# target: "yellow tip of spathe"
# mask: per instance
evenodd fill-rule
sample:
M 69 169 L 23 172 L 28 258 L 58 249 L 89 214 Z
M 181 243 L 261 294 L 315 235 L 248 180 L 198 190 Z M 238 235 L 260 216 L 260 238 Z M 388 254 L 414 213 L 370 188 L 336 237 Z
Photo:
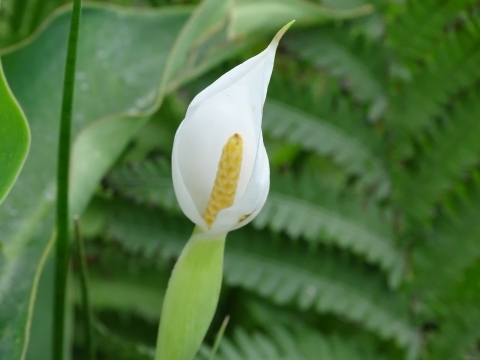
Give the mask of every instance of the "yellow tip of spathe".
M 209 229 L 217 217 L 218 212 L 233 205 L 234 200 L 238 184 L 242 162 L 243 150 L 243 140 L 239 134 L 235 134 L 227 140 L 227 142 L 223 148 L 216 176 L 213 187 L 204 215 L 204 219 Z
M 277 33 L 274 38 L 273 37 L 272 43 L 278 43 L 285 33 L 291 26 L 296 20 L 292 20 L 281 28 Z

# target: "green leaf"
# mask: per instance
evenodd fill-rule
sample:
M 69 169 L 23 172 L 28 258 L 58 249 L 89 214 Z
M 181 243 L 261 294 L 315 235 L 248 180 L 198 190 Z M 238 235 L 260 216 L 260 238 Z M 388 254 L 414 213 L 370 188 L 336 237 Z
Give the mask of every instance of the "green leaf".
M 0 63 L 0 157 L 0 204 L 7 195 L 14 183 L 22 167 L 28 152 L 30 141 L 30 135 L 28 125 L 21 109 L 10 90 L 6 81 L 3 70 L 1 60 Z
M 274 31 L 292 20 L 296 20 L 296 25 L 308 25 L 322 23 L 329 20 L 353 18 L 368 14 L 373 11 L 373 7 L 369 5 L 363 5 L 354 9 L 342 10 L 332 8 L 328 8 L 314 3 L 303 0 L 239 0 L 234 2 L 230 11 L 231 16 L 231 20 L 229 24 L 228 34 L 230 38 L 248 37 L 256 33 L 260 32 Z
M 99 182 L 111 166 L 112 162 L 118 157 L 130 140 L 147 120 L 145 117 L 118 117 L 95 122 L 78 134 L 72 151 L 73 165 L 71 172 L 72 184 L 70 194 L 71 214 L 76 215 L 81 214 L 90 200 Z M 109 142 L 105 143 L 108 138 Z

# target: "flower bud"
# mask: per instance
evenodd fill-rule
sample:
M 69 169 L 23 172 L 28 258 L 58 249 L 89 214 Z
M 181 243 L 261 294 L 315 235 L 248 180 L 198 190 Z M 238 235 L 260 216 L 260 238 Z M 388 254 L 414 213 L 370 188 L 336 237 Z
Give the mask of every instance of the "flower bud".
M 175 193 L 180 206 L 184 213 L 207 236 L 219 236 L 247 224 L 260 212 L 266 200 L 269 191 L 270 177 L 268 158 L 263 141 L 261 128 L 263 109 L 269 81 L 272 73 L 275 53 L 279 40 L 291 24 L 289 23 L 279 31 L 270 44 L 263 52 L 241 64 L 225 74 L 196 96 L 189 106 L 185 118 L 178 128 L 174 141 L 172 159 L 172 171 Z

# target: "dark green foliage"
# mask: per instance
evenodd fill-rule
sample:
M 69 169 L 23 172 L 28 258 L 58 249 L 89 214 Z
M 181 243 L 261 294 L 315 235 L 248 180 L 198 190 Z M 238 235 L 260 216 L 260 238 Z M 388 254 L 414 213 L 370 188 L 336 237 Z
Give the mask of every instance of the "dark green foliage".
M 469 6 L 473 5 L 475 1 L 469 0 L 459 0 L 455 1 L 441 0 L 427 0 L 420 2 L 408 2 L 406 6 L 400 10 L 399 16 L 393 21 L 388 24 L 389 40 L 391 44 L 392 50 L 402 58 L 409 59 L 415 61 L 419 59 L 427 59 L 434 48 L 443 40 L 444 30 L 453 28 L 456 22 L 461 19 L 461 15 L 468 11 Z
M 478 339 L 480 336 L 480 329 L 478 325 L 480 322 L 480 309 L 478 305 L 480 302 L 480 287 L 478 279 L 480 278 L 480 263 L 478 260 L 465 270 L 453 286 L 446 286 L 449 290 L 441 300 L 432 304 L 435 311 L 436 320 L 442 323 L 442 332 L 432 333 L 432 353 L 429 359 L 455 358 L 456 354 L 468 354 L 468 358 L 475 359 L 480 355 L 478 347 Z
M 256 219 L 254 224 L 261 228 L 267 225 L 274 231 L 284 231 L 294 239 L 301 236 L 312 242 L 322 242 L 335 245 L 353 252 L 364 257 L 366 261 L 377 264 L 387 272 L 392 285 L 397 285 L 400 281 L 403 265 L 402 255 L 394 242 L 388 217 L 383 214 L 376 203 L 366 203 L 352 194 L 339 194 L 330 186 L 322 185 L 321 178 L 305 173 L 300 179 L 290 178 L 281 179 L 279 173 L 272 182 L 272 186 L 269 198 L 262 212 Z
M 379 187 L 378 192 L 383 194 L 388 191 L 389 183 L 388 175 L 381 161 L 372 151 L 371 146 L 360 141 L 357 137 L 350 134 L 327 112 L 332 110 L 326 108 L 323 115 L 327 120 L 323 119 L 305 112 L 296 106 L 292 106 L 287 103 L 271 100 L 265 104 L 263 125 L 265 133 L 273 138 L 283 140 L 288 143 L 298 145 L 301 149 L 314 152 L 320 156 L 326 156 L 331 157 L 332 161 L 343 167 L 350 174 L 358 176 L 368 185 L 375 185 Z M 350 115 L 349 110 L 345 106 L 338 110 L 337 118 L 341 118 L 345 115 Z
M 432 131 L 431 140 L 427 141 L 415 167 L 415 173 L 402 174 L 402 193 L 406 196 L 400 199 L 410 215 L 423 220 L 431 219 L 436 209 L 436 205 L 446 206 L 445 202 L 448 192 L 455 192 L 457 187 L 477 165 L 480 153 L 480 142 L 477 137 L 480 132 L 480 92 L 478 88 L 455 98 L 454 102 L 448 112 L 444 113 L 441 123 Z
M 354 339 L 346 339 L 336 335 L 325 336 L 311 329 L 304 327 L 298 327 L 288 330 L 282 327 L 277 326 L 269 328 L 266 333 L 257 332 L 250 334 L 242 328 L 237 329 L 233 335 L 232 339 L 226 339 L 221 344 L 219 353 L 216 359 L 221 360 L 239 360 L 243 359 L 260 360 L 313 360 L 320 359 L 343 360 L 351 360 L 360 359 L 364 360 L 377 359 L 382 359 L 373 348 Z M 206 354 L 201 360 L 209 359 Z
M 396 131 L 406 131 L 415 138 L 419 138 L 419 132 L 434 125 L 436 116 L 441 116 L 445 106 L 449 105 L 453 95 L 475 83 L 480 78 L 480 69 L 478 65 L 480 58 L 480 50 L 478 46 L 479 23 L 477 19 L 467 18 L 457 31 L 444 34 L 440 43 L 435 47 L 426 63 L 416 67 L 411 74 L 411 79 L 391 102 L 392 112 L 389 121 Z
M 478 356 L 479 322 L 478 260 L 480 256 L 480 196 L 480 186 L 477 173 L 480 162 L 479 51 L 479 30 L 469 2 L 430 2 L 387 7 L 383 18 L 387 31 L 383 37 L 369 38 L 362 34 L 360 22 L 310 29 L 290 34 L 284 46 L 288 53 L 278 62 L 282 75 L 274 75 L 270 98 L 264 108 L 264 133 L 275 151 L 270 195 L 263 210 L 253 223 L 255 229 L 243 229 L 231 234 L 226 248 L 225 272 L 226 297 L 221 302 L 220 310 L 225 316 L 233 306 L 242 308 L 242 299 L 227 294 L 244 291 L 296 314 L 301 325 L 312 314 L 322 320 L 312 320 L 317 329 L 297 328 L 288 329 L 244 320 L 238 325 L 232 319 L 216 359 L 401 359 L 405 358 L 444 359 L 473 359 Z M 178 255 L 192 226 L 180 218 L 171 185 L 168 152 L 116 168 L 106 178 L 107 189 L 129 201 L 101 201 L 106 218 L 104 236 L 119 243 L 124 250 L 137 256 L 170 259 Z M 368 334 L 374 339 L 371 347 L 350 338 L 351 332 Z M 261 310 L 264 321 L 275 323 L 276 316 Z M 208 359 L 209 350 L 205 346 L 198 358 Z M 327 316 L 346 324 L 328 321 Z
M 332 76 L 345 80 L 349 90 L 355 98 L 363 101 L 374 102 L 379 107 L 385 107 L 385 91 L 383 82 L 386 72 L 385 49 L 378 44 L 368 43 L 366 39 L 351 36 L 352 27 L 346 26 L 340 29 L 336 28 L 324 30 L 321 33 L 313 29 L 300 33 L 296 36 L 291 36 L 287 44 L 288 49 L 299 53 L 301 57 L 310 61 L 318 68 L 325 68 Z
M 450 296 L 459 279 L 463 277 L 463 272 L 478 261 L 480 254 L 480 224 L 478 220 L 480 216 L 480 178 L 477 171 L 469 183 L 465 184 L 468 188 L 461 196 L 455 196 L 449 212 L 439 218 L 436 230 L 430 234 L 424 244 L 419 246 L 415 254 L 415 258 L 419 274 L 416 277 L 420 286 L 428 286 L 428 293 L 438 296 Z M 447 262 L 449 266 L 441 266 Z
M 209 345 L 224 316 L 233 314 L 216 360 L 245 359 L 475 359 L 478 355 L 480 312 L 479 272 L 480 244 L 480 182 L 478 172 L 480 161 L 480 115 L 478 6 L 471 1 L 429 1 L 404 5 L 377 1 L 378 12 L 366 18 L 290 32 L 282 44 L 264 110 L 263 130 L 272 163 L 271 190 L 265 207 L 250 227 L 230 233 L 226 248 L 224 293 L 208 341 Z M 179 254 L 193 226 L 183 218 L 174 196 L 169 165 L 170 153 L 163 143 L 126 158 L 128 163 L 117 166 L 105 178 L 103 197 L 95 200 L 90 209 L 103 217 L 100 236 L 134 256 L 168 263 Z M 171 99 L 186 106 L 190 98 L 230 66 L 196 82 Z M 202 360 L 210 358 L 208 344 L 197 355 Z M 251 305 L 252 296 L 270 305 L 257 307 Z M 175 114 L 176 124 L 182 116 Z
M 196 360 L 208 360 L 215 335 L 227 314 L 231 317 L 215 360 L 326 360 L 385 359 L 463 360 L 480 358 L 480 26 L 478 2 L 472 0 L 373 1 L 374 13 L 356 19 L 336 21 L 313 26 L 292 27 L 280 45 L 264 111 L 263 132 L 271 163 L 271 188 L 266 205 L 251 225 L 227 235 L 223 288 L 218 311 Z M 190 83 L 171 93 L 149 123 L 141 129 L 99 186 L 95 197 L 81 218 L 86 239 L 92 301 L 98 321 L 95 328 L 100 355 L 107 359 L 153 359 L 157 321 L 171 268 L 193 229 L 176 202 L 171 179 L 170 160 L 174 133 L 192 97 L 224 72 L 265 48 L 266 38 L 259 44 L 245 43 L 245 51 L 238 58 L 212 47 L 225 62 L 203 77 L 187 68 L 205 54 L 195 51 L 175 85 Z M 48 13 L 64 0 L 52 0 L 32 19 L 32 9 L 41 0 L 26 0 L 16 3 L 5 0 L 4 11 L 0 19 L 0 42 L 8 45 L 29 34 Z M 111 2 L 149 8 L 197 1 L 153 0 L 116 0 Z M 320 1 L 324 6 L 349 9 L 367 3 L 362 0 Z M 83 356 L 80 325 L 76 326 L 75 359 Z M 26 3 L 27 13 L 21 15 L 15 8 Z M 20 18 L 19 24 L 11 25 L 11 18 Z M 230 42 L 219 34 L 222 46 Z
M 257 228 L 270 227 L 274 232 L 284 231 L 294 239 L 301 237 L 315 243 L 321 242 L 335 245 L 365 256 L 368 262 L 379 264 L 388 274 L 392 284 L 398 284 L 403 268 L 402 254 L 395 248 L 388 222 L 381 214 L 374 204 L 364 204 L 352 197 L 340 197 L 333 188 L 319 184 L 319 180 L 305 175 L 300 181 L 291 178 L 282 180 L 279 173 L 272 179 L 272 187 L 269 198 L 261 214 L 255 219 L 254 224 Z M 106 179 L 113 188 L 140 203 L 160 205 L 167 209 L 177 210 L 170 174 L 170 169 L 165 160 L 156 160 L 118 168 Z
M 289 244 L 282 240 L 269 240 L 269 234 L 245 230 L 231 234 L 225 257 L 225 282 L 232 286 L 239 286 L 269 298 L 276 304 L 293 304 L 303 311 L 310 309 L 320 313 L 331 312 L 363 325 L 386 339 L 395 339 L 401 346 L 410 347 L 416 343 L 415 331 L 409 324 L 404 322 L 407 305 L 404 299 L 392 297 L 381 276 L 357 262 L 341 256 L 338 252 L 323 248 L 309 251 L 300 244 Z M 131 204 L 123 202 L 102 202 L 97 206 L 103 206 L 107 219 L 105 223 L 106 235 L 114 240 L 119 241 L 124 248 L 135 253 L 139 251 L 147 257 L 155 253 L 165 258 L 179 255 L 191 228 L 188 221 L 169 217 L 160 212 L 143 207 L 132 208 Z M 363 283 L 362 289 L 355 286 L 359 283 Z M 355 269 L 353 272 L 346 269 Z
M 108 185 L 125 197 L 134 199 L 137 203 L 158 205 L 167 209 L 180 210 L 176 201 L 172 182 L 170 166 L 170 161 L 163 158 L 159 159 L 151 160 L 120 167 L 112 171 L 106 179 Z

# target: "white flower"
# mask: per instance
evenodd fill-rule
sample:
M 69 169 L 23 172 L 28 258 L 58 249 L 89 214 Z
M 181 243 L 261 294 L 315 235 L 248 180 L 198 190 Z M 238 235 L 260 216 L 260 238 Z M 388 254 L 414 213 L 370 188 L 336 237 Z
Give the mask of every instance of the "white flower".
M 263 52 L 241 64 L 225 74 L 196 96 L 189 106 L 185 118 L 178 128 L 173 145 L 172 164 L 173 183 L 177 199 L 185 215 L 200 228 L 205 235 L 212 236 L 223 235 L 248 223 L 260 212 L 267 198 L 270 181 L 270 173 L 268 159 L 263 141 L 261 127 L 263 109 L 269 81 L 272 73 L 275 53 L 279 40 L 291 24 L 289 23 L 279 31 L 270 44 Z

